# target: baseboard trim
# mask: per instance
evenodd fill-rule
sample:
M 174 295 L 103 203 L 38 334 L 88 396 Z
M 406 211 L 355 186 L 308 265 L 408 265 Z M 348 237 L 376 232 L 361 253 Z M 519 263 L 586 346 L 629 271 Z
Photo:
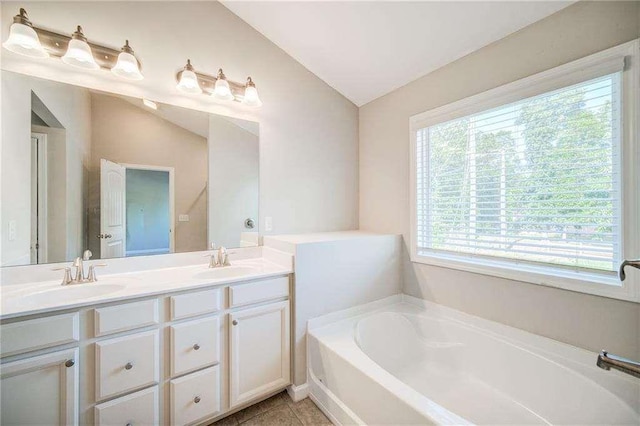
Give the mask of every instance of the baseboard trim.
M 291 385 L 286 388 L 287 392 L 293 401 L 297 402 L 302 400 L 309 396 L 309 386 L 307 382 L 299 386 Z

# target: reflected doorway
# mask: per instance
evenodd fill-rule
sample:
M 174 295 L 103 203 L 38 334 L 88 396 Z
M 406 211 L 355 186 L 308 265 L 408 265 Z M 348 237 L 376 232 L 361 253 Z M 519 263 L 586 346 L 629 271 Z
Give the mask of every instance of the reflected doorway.
M 166 254 L 174 252 L 173 214 L 173 168 L 168 168 L 148 166 L 124 165 L 126 169 L 126 242 L 125 257 L 156 254 Z

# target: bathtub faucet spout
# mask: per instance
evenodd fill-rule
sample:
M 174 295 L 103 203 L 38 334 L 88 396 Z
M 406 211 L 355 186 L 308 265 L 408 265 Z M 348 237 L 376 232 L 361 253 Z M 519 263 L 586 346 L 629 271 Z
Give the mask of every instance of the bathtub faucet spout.
M 615 355 L 609 354 L 604 349 L 598 356 L 596 364 L 599 368 L 606 370 L 613 368 L 627 374 L 631 375 L 635 377 L 640 378 L 640 363 L 623 358 Z

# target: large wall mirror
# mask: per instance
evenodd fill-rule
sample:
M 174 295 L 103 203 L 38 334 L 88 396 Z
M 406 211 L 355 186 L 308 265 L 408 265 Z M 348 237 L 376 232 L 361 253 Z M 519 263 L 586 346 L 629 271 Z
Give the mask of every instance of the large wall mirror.
M 126 257 L 206 250 L 211 242 L 230 248 L 258 245 L 259 163 L 259 140 L 258 123 L 107 93 L 10 72 L 1 71 L 2 100 L 1 204 L 2 266 L 49 263 L 71 261 L 86 249 L 92 250 L 93 258 Z

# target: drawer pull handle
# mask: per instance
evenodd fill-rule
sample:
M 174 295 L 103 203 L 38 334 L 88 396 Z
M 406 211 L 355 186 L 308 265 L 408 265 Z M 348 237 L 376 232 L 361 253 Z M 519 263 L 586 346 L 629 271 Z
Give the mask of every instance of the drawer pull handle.
M 238 325 L 238 321 L 237 320 L 233 320 L 232 323 L 234 326 Z
M 197 395 L 194 399 L 194 403 L 196 403 L 196 404 L 200 402 L 201 400 L 202 399 L 198 396 Z
M 131 370 L 133 368 L 133 364 L 129 362 L 125 365 L 125 370 Z
M 73 366 L 74 364 L 75 366 L 75 361 L 72 359 L 65 361 L 65 366 L 68 368 Z
M 196 343 L 196 344 L 193 345 L 193 349 L 197 351 L 198 350 L 200 349 L 200 345 Z

